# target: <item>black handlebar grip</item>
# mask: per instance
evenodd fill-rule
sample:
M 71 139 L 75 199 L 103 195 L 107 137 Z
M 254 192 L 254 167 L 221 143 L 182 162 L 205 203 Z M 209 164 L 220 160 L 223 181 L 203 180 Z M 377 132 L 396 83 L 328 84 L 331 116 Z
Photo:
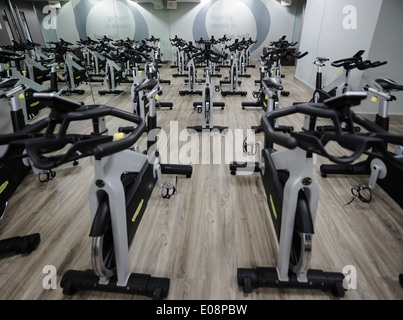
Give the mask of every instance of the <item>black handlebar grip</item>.
M 263 130 L 267 136 L 269 138 L 275 143 L 283 146 L 289 149 L 294 149 L 297 145 L 297 140 L 293 137 L 292 137 L 277 133 L 274 129 L 269 120 L 286 115 L 293 112 L 295 108 L 291 107 L 287 108 L 274 110 L 264 115 L 261 120 L 261 125 Z
M 303 53 L 298 56 L 298 59 L 302 58 L 307 55 L 308 55 L 308 51 L 307 51 Z
M 15 143 L 25 145 L 28 155 L 36 167 L 40 169 L 52 169 L 64 163 L 88 156 L 93 155 L 98 159 L 129 148 L 140 138 L 146 127 L 145 122 L 140 116 L 121 110 L 103 106 L 98 108 L 82 108 L 78 110 L 65 113 L 62 114 L 64 124 L 60 129 L 58 133 L 54 134 L 52 130 L 48 130 L 47 134 L 43 136 L 35 137 L 19 141 L 15 141 Z M 132 122 L 137 125 L 130 135 L 124 139 L 117 141 L 111 141 L 112 137 L 108 135 L 88 135 L 66 134 L 66 130 L 68 129 L 68 125 L 71 121 L 93 119 L 106 116 L 112 116 Z M 62 154 L 58 154 L 54 156 L 45 156 L 45 154 L 63 149 L 67 145 L 71 145 L 69 149 Z M 54 125 L 47 121 L 50 125 L 54 130 Z M 46 117 L 42 122 L 47 119 Z
M 137 124 L 137 127 L 133 130 L 129 136 L 124 139 L 117 141 L 112 141 L 97 145 L 92 151 L 93 155 L 97 158 L 101 158 L 131 147 L 140 137 L 146 128 L 145 122 L 140 116 L 117 109 L 113 108 L 108 108 L 109 110 L 106 115 L 111 115 Z

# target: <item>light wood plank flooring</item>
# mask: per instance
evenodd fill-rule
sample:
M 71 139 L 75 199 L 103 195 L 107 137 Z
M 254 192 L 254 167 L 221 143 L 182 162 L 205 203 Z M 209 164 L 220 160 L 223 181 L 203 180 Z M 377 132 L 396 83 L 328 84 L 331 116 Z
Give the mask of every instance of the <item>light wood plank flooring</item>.
M 233 96 L 224 97 L 215 92 L 216 101 L 225 101 L 225 110 L 215 109 L 215 124 L 228 126 L 233 134 L 237 128 L 242 137 L 231 136 L 212 152 L 199 133 L 193 137 L 179 135 L 187 126 L 201 124 L 201 115 L 193 111 L 192 102 L 200 100 L 199 96 L 179 96 L 178 90 L 187 90 L 183 79 L 170 76 L 176 71 L 165 65 L 161 70 L 162 79 L 171 79 L 171 85 L 165 84 L 160 100 L 174 102 L 173 110 L 158 110 L 158 123 L 166 133 L 178 133 L 177 138 L 171 136 L 166 148 L 160 149 L 169 163 L 194 157 L 192 179 L 178 178 L 178 193 L 169 200 L 161 199 L 160 190 L 156 188 L 132 245 L 130 255 L 132 272 L 148 274 L 172 279 L 167 300 L 186 299 L 238 300 L 299 299 L 335 299 L 330 293 L 300 290 L 282 290 L 271 288 L 261 288 L 246 296 L 237 284 L 236 273 L 238 267 L 276 266 L 278 245 L 268 210 L 264 188 L 259 174 L 240 176 L 230 176 L 228 163 L 242 156 L 242 142 L 246 137 L 246 129 L 259 124 L 263 111 L 258 109 L 241 110 L 241 101 L 255 101 L 251 92 L 257 89 L 253 81 L 259 78 L 258 68 L 248 70 L 252 78 L 242 78 L 240 89 L 248 92 L 247 97 Z M 41 242 L 37 250 L 26 256 L 12 256 L 0 260 L 0 299 L 149 299 L 139 296 L 94 292 L 81 292 L 72 297 L 63 295 L 59 282 L 64 272 L 70 269 L 83 270 L 91 268 L 90 250 L 91 240 L 89 236 L 90 220 L 87 193 L 93 174 L 89 159 L 82 159 L 78 166 L 64 165 L 56 169 L 56 180 L 41 185 L 36 176 L 29 175 L 10 200 L 9 209 L 0 226 L 1 239 L 37 232 L 41 233 Z M 398 283 L 398 275 L 403 272 L 403 211 L 379 186 L 374 190 L 373 201 L 369 204 L 356 200 L 345 206 L 351 198 L 350 188 L 367 183 L 368 176 L 336 176 L 325 179 L 320 177 L 319 166 L 315 172 L 321 191 L 313 244 L 312 268 L 340 272 L 348 265 L 355 266 L 357 273 L 357 288 L 346 292 L 344 300 L 403 299 L 403 290 Z M 97 91 L 105 86 L 92 84 L 93 95 L 88 84 L 84 96 L 72 96 L 70 98 L 90 104 L 104 104 L 131 111 L 129 85 L 120 85 L 129 92 L 109 102 L 112 96 L 100 96 Z M 281 107 L 286 107 L 296 101 L 309 101 L 313 91 L 294 77 L 295 67 L 283 67 L 285 88 L 292 93 L 287 97 L 281 97 Z M 43 267 L 53 265 L 57 270 L 57 289 L 43 289 Z M 391 130 L 402 133 L 403 124 L 402 117 L 392 119 Z M 192 139 L 198 140 L 200 153 L 186 149 Z M 297 128 L 301 126 L 301 118 L 285 119 Z M 120 124 L 110 121 L 108 125 L 113 133 Z M 175 183 L 175 177 L 164 176 L 164 182 Z M 73 130 L 85 130 L 85 126 L 77 126 Z M 327 161 L 319 156 L 318 165 Z M 181 152 L 175 152 L 175 142 Z M 219 78 L 213 78 L 213 83 L 218 83 Z M 222 159 L 215 158 L 221 152 Z M 144 147 L 144 139 L 139 143 Z M 256 139 L 264 138 L 259 134 Z

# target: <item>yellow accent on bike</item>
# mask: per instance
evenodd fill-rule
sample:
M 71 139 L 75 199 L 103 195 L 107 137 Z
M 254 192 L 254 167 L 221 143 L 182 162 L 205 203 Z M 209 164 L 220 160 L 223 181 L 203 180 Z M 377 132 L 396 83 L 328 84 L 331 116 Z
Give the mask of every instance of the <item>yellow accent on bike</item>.
M 9 181 L 5 181 L 0 187 L 0 194 L 5 190 L 9 183 Z
M 132 222 L 136 222 L 135 221 L 143 205 L 144 201 L 144 199 L 142 199 L 135 212 L 131 220 Z
M 270 195 L 270 204 L 271 202 L 272 211 L 274 215 L 275 219 L 277 219 L 277 215 L 273 200 L 271 194 Z

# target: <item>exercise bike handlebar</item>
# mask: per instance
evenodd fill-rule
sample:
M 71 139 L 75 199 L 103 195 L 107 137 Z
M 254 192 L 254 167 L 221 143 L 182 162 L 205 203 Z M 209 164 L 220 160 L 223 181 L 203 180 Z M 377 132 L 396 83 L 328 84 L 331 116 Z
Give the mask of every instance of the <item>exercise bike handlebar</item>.
M 227 37 L 225 34 L 223 37 L 218 39 L 218 41 L 222 42 L 226 42 L 231 40 L 231 38 L 227 38 Z
M 356 133 L 353 129 L 349 132 L 344 132 L 340 124 L 346 120 L 345 115 L 346 111 L 345 109 L 357 104 L 357 101 L 361 101 L 364 95 L 355 97 L 346 97 L 346 99 L 354 100 L 353 104 L 346 104 L 343 109 L 339 106 L 330 106 L 320 103 L 310 103 L 300 104 L 272 111 L 263 116 L 261 122 L 262 128 L 266 135 L 266 138 L 277 144 L 281 145 L 289 149 L 293 149 L 296 147 L 321 155 L 336 163 L 345 164 L 351 163 L 367 150 L 375 145 L 379 149 L 385 149 L 386 155 L 385 140 L 392 142 L 401 141 L 402 137 L 385 132 L 380 132 L 376 134 L 372 133 L 365 135 Z M 298 113 L 317 118 L 331 119 L 336 127 L 334 132 L 305 131 L 299 132 L 292 132 L 288 135 L 279 133 L 274 128 L 274 120 L 278 118 Z M 335 141 L 342 147 L 353 152 L 350 156 L 337 156 L 329 154 L 325 147 L 329 141 Z M 350 113 L 350 120 L 357 120 L 354 114 Z
M 196 54 L 197 53 L 202 50 L 202 49 L 193 45 L 192 41 L 189 41 L 187 45 L 182 48 L 183 52 L 184 52 L 188 55 L 189 59 L 192 59 L 192 55 Z
M 360 70 L 366 70 L 364 69 L 379 67 L 379 66 L 387 64 L 387 61 L 378 61 L 372 62 L 368 60 L 365 60 L 358 64 L 357 67 Z
M 351 70 L 356 68 L 360 70 L 365 70 L 365 69 L 378 67 L 387 63 L 387 61 L 378 61 L 372 62 L 369 60 L 364 60 L 363 61 L 362 56 L 365 51 L 363 50 L 359 50 L 353 57 L 342 59 L 337 60 L 332 62 L 331 65 L 334 67 L 342 67 L 347 70 Z
M 268 58 L 269 60 L 276 61 L 280 59 L 284 56 L 286 52 L 285 49 L 281 49 L 277 48 L 276 49 L 270 50 L 260 56 L 261 60 L 264 60 Z
M 189 56 L 190 59 L 194 58 L 198 63 L 201 63 L 207 60 L 211 61 L 212 62 L 218 62 L 220 58 L 226 59 L 228 55 L 226 52 L 223 56 L 223 54 L 215 52 L 211 49 L 210 45 L 208 43 L 205 48 L 198 52 Z
M 20 61 L 25 59 L 25 57 L 17 54 L 13 52 L 10 52 L 0 51 L 0 63 L 3 63 L 11 61 Z
M 152 59 L 153 57 L 145 53 L 140 50 L 138 50 L 142 48 L 141 46 L 139 49 L 135 49 L 131 47 L 126 47 L 126 50 L 122 53 L 129 59 L 134 59 L 135 62 L 141 62 L 141 58 L 143 58 L 147 61 L 153 60 Z
M 106 106 L 84 106 L 71 100 L 71 105 L 67 106 L 66 98 L 59 102 L 59 96 L 46 94 L 40 94 L 39 99 L 53 100 L 50 115 L 23 132 L 15 134 L 0 135 L 0 144 L 19 145 L 25 146 L 28 155 L 34 166 L 40 169 L 51 169 L 65 163 L 89 156 L 94 156 L 96 160 L 129 148 L 137 141 L 145 130 L 145 122 L 140 116 L 121 110 Z M 71 121 L 91 120 L 104 117 L 111 116 L 128 121 L 133 122 L 136 126 L 129 136 L 123 139 L 117 141 L 113 141 L 113 137 L 109 135 L 97 133 L 85 134 L 71 134 L 67 133 Z M 62 151 L 64 152 L 53 155 L 48 154 Z M 57 124 L 61 125 L 56 133 Z M 64 148 L 67 146 L 69 146 L 65 152 Z M 44 129 L 45 133 L 41 133 Z
M 235 39 L 234 43 L 225 46 L 225 49 L 229 49 L 231 52 L 247 50 L 251 45 L 257 42 L 258 41 L 253 41 L 252 39 L 246 40 L 244 39 L 240 41 L 237 39 Z
M 291 43 L 286 40 L 286 35 L 283 35 L 279 40 L 275 41 L 272 41 L 268 44 L 271 46 L 275 46 L 273 47 L 285 49 L 295 45 L 299 43 L 297 42 L 291 42 Z
M 304 52 L 305 53 L 298 52 L 294 53 L 290 51 L 286 51 L 286 52 L 283 58 L 289 61 L 300 59 L 308 55 L 308 51 Z
M 290 51 L 285 48 L 277 48 L 272 50 L 271 50 L 262 55 L 261 56 L 261 60 L 263 60 L 267 59 L 272 61 L 276 61 L 282 58 L 286 59 L 288 61 L 297 60 L 295 59 L 300 59 L 306 56 L 308 53 L 307 51 L 303 53 L 299 52 L 294 53 Z
M 155 43 L 156 42 L 160 41 L 160 38 L 155 38 L 153 34 L 150 38 L 147 38 L 144 40 Z

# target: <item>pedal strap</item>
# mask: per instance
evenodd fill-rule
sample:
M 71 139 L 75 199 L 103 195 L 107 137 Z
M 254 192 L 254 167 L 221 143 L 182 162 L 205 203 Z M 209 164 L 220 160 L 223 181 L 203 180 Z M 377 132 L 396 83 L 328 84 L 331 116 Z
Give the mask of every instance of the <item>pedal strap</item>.
M 43 183 L 49 182 L 50 181 L 55 179 L 56 174 L 57 173 L 52 170 L 44 170 L 40 172 L 38 176 L 40 182 Z
M 172 195 L 174 195 L 176 193 L 176 189 L 174 185 L 167 183 L 169 184 L 164 184 L 161 189 L 161 194 L 162 198 L 166 199 L 170 199 Z
M 355 199 L 356 198 L 360 199 L 361 201 L 365 203 L 369 203 L 372 199 L 372 189 L 367 185 L 364 185 L 360 186 L 351 188 L 351 192 L 353 196 L 351 200 L 346 204 L 344 205 L 348 205 L 352 203 Z M 362 191 L 364 191 L 369 194 L 367 194 L 364 196 L 362 195 Z
M 166 199 L 170 199 L 173 195 L 177 194 L 177 190 L 175 186 L 178 182 L 178 176 L 176 176 L 176 180 L 175 185 L 173 185 L 169 183 L 163 184 L 161 188 L 161 194 L 162 198 Z

